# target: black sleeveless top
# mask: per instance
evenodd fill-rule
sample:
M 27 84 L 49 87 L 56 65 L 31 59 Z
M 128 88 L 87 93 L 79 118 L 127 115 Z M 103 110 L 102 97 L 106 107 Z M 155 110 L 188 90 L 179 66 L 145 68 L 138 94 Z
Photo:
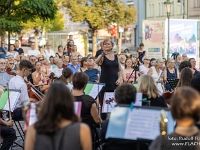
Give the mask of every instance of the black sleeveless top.
M 103 83 L 110 85 L 112 85 L 114 89 L 115 85 L 116 87 L 115 83 L 118 79 L 119 65 L 118 59 L 117 55 L 114 55 L 114 60 L 110 60 L 105 56 L 102 64 L 101 65 L 101 71 L 100 82 Z

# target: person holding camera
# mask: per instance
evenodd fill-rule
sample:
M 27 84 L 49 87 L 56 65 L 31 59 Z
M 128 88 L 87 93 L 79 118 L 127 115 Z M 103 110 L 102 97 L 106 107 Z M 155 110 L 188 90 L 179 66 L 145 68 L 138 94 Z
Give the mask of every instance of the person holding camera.
M 143 58 L 146 54 L 146 51 L 144 49 L 144 45 L 142 42 L 139 47 L 139 49 L 136 54 L 136 57 L 138 61 L 139 66 L 141 64 L 143 64 Z
M 0 58 L 4 58 L 5 60 L 6 56 L 6 55 L 8 51 L 7 47 L 5 46 L 5 42 L 2 41 L 1 43 L 0 50 Z

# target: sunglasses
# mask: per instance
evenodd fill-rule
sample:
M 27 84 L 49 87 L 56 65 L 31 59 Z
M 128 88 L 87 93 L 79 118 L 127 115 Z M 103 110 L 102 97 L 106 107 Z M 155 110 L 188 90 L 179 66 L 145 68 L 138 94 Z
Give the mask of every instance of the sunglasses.
M 36 59 L 29 59 L 32 61 L 36 61 Z
M 42 60 L 38 60 L 40 61 L 44 61 L 44 59 L 40 59 Z

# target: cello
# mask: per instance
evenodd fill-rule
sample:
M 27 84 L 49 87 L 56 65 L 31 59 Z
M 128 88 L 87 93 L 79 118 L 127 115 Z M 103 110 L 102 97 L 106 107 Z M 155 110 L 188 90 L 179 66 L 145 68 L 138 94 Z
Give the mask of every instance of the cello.
M 42 100 L 44 96 L 39 90 L 35 88 L 33 84 L 28 81 L 24 79 L 24 81 L 27 85 L 28 90 L 28 94 L 29 98 L 33 100 L 34 101 L 41 101 Z M 6 71 L 6 73 L 11 75 L 15 76 L 18 75 L 14 72 L 12 72 L 10 68 L 7 68 Z

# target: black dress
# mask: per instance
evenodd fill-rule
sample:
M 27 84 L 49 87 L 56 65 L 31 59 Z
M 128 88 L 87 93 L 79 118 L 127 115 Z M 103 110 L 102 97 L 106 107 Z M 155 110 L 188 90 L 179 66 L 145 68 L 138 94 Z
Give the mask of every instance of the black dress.
M 142 97 L 143 99 L 146 98 L 149 102 L 150 100 L 150 106 L 157 107 L 167 107 L 167 105 L 164 97 L 162 96 L 154 98 L 147 98 L 149 97 L 145 94 L 144 93 Z M 147 102 L 143 102 L 142 105 L 142 106 L 146 106 L 147 104 Z

